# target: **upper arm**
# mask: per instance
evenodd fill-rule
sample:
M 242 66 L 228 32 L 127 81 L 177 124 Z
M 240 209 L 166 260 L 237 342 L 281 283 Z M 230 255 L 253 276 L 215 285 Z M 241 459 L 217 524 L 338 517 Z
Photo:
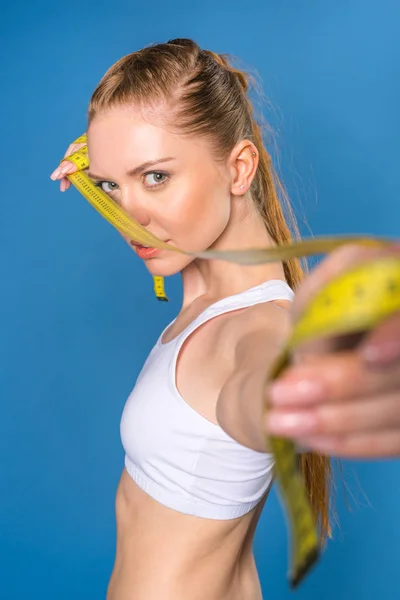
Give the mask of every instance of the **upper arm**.
M 292 326 L 290 312 L 271 302 L 260 305 L 261 310 L 253 313 L 242 334 L 238 335 L 235 351 L 235 358 L 233 371 L 226 381 L 220 393 L 217 404 L 217 419 L 222 428 L 232 437 L 242 444 L 258 451 L 269 451 L 263 431 L 264 391 L 266 378 L 268 371 L 282 350 L 290 334 Z
M 253 316 L 252 320 L 247 329 L 238 338 L 235 350 L 235 372 L 240 372 L 244 374 L 252 373 L 256 370 L 261 369 L 266 372 L 268 367 L 278 355 L 283 347 L 291 332 L 292 328 L 290 312 L 282 308 L 271 302 L 260 306 L 261 310 Z

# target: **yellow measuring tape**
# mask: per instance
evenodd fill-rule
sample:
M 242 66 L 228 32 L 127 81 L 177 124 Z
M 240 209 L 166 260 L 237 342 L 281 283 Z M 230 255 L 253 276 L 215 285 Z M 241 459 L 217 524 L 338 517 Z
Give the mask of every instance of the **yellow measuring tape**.
M 290 365 L 292 354 L 296 347 L 307 341 L 325 336 L 367 331 L 384 319 L 400 309 L 400 257 L 390 256 L 377 259 L 352 269 L 329 282 L 309 303 L 293 329 L 291 337 L 270 371 L 268 379 L 273 381 Z M 86 145 L 61 161 L 68 160 L 77 166 L 79 170 L 67 176 L 69 180 L 103 217 L 122 233 L 139 244 L 172 251 L 206 259 L 219 259 L 249 265 L 288 260 L 297 257 L 326 253 L 344 244 L 357 243 L 374 247 L 389 246 L 392 242 L 386 238 L 379 238 L 354 236 L 326 237 L 277 246 L 272 248 L 234 251 L 208 251 L 196 253 L 189 253 L 160 240 L 141 226 L 103 191 L 95 185 L 83 171 L 89 167 Z M 290 440 L 270 436 L 268 441 L 274 455 L 276 475 L 288 517 L 291 536 L 291 550 L 289 580 L 292 587 L 296 587 L 318 558 L 320 551 L 319 535 L 296 459 L 296 445 Z M 162 277 L 154 277 L 154 287 L 157 298 L 167 301 Z M 86 143 L 86 134 L 74 141 L 75 144 Z

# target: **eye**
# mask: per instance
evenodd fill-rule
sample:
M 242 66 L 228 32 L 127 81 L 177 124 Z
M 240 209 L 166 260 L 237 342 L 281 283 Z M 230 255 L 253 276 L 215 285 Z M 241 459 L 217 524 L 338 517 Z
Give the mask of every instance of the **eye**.
M 98 181 L 93 183 L 95 186 L 100 188 L 103 191 L 108 194 L 110 194 L 116 190 L 117 188 L 118 190 L 118 186 L 116 183 L 108 181 Z M 106 186 L 109 186 L 110 189 L 106 189 L 105 185 Z
M 144 181 L 146 186 L 149 187 L 157 187 L 163 184 L 168 180 L 169 176 L 167 173 L 159 171 L 151 171 L 153 172 L 148 172 L 144 174 Z

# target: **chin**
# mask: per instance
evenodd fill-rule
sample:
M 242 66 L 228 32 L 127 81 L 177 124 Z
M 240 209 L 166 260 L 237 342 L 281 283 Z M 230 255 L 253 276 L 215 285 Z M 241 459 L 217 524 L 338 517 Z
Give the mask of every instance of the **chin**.
M 184 256 L 176 256 L 175 260 L 158 259 L 156 258 L 145 261 L 145 265 L 147 269 L 152 276 L 161 276 L 166 277 L 174 275 L 180 272 L 194 260 L 194 257 Z

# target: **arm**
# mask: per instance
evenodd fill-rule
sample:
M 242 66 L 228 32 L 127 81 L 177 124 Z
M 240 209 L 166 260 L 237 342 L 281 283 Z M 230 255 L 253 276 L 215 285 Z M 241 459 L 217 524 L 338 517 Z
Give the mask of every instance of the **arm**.
M 240 337 L 236 345 L 234 367 L 233 371 L 224 384 L 218 398 L 216 412 L 217 419 L 220 425 L 229 435 L 240 443 L 260 452 L 270 452 L 265 439 L 265 420 L 264 416 L 265 388 L 269 368 L 281 351 L 291 331 L 292 323 L 290 311 L 284 309 L 271 302 L 260 305 L 260 310 L 253 314 L 246 332 Z

